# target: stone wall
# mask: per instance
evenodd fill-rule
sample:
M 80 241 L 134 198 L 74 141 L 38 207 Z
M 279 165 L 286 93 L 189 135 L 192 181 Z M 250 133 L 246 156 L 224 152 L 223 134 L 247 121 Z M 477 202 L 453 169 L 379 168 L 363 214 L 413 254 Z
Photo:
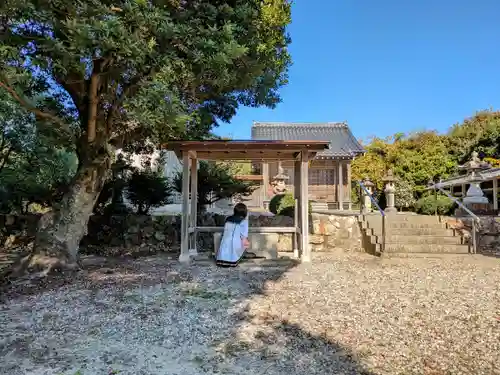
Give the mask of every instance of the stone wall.
M 341 249 L 349 251 L 362 251 L 362 235 L 358 221 L 356 216 L 352 215 L 342 215 L 338 214 L 334 215 L 320 214 L 311 214 L 312 234 L 310 237 L 310 241 L 313 251 L 332 251 L 337 249 Z
M 490 255 L 500 256 L 500 217 L 492 216 L 480 216 L 480 224 L 476 240 L 477 238 L 478 253 Z M 470 238 L 472 227 L 472 220 L 468 217 L 461 218 L 448 218 L 446 221 L 450 227 L 458 231 L 467 238 Z
M 161 251 L 176 252 L 180 250 L 181 215 L 150 216 L 130 214 L 132 215 L 109 216 L 111 217 L 93 215 L 89 220 L 88 233 L 82 241 L 82 252 L 99 253 L 104 247 L 114 248 L 118 252 L 129 249 L 142 248 L 144 253 Z M 249 218 L 250 226 L 293 226 L 293 219 L 286 217 L 252 216 Z M 227 216 L 211 213 L 205 213 L 198 216 L 198 226 L 223 226 Z M 197 237 L 197 250 L 202 251 L 212 251 L 214 246 L 212 233 L 199 233 Z M 109 249 L 104 250 L 109 253 Z
M 88 231 L 81 244 L 81 253 L 108 254 L 124 254 L 132 251 L 144 254 L 161 251 L 170 252 L 178 252 L 180 247 L 180 235 L 181 219 L 179 215 L 155 216 L 130 214 L 119 216 L 104 216 L 94 215 L 89 219 Z M 356 216 L 347 216 L 320 214 L 312 213 L 310 219 L 310 242 L 313 251 L 333 251 L 337 249 L 361 251 L 361 235 Z M 36 227 L 40 216 L 34 215 L 19 216 L 9 215 L 0 215 L 0 246 L 4 247 L 20 238 L 33 237 L 36 232 Z M 250 227 L 286 227 L 293 226 L 293 219 L 285 216 L 257 216 L 251 215 L 249 219 Z M 223 226 L 226 216 L 210 213 L 206 213 L 198 216 L 198 226 Z M 199 233 L 198 238 L 198 251 L 213 251 L 214 246 L 213 233 Z M 280 234 L 278 240 L 278 251 L 292 251 L 292 234 Z

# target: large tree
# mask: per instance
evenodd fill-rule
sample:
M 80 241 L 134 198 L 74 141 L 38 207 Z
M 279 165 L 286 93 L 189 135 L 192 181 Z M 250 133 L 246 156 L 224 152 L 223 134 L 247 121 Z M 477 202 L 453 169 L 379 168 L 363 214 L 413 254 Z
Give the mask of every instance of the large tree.
M 408 135 L 398 133 L 385 139 L 375 138 L 365 147 L 367 151 L 365 155 L 354 160 L 353 165 L 353 178 L 361 179 L 367 175 L 375 184 L 378 190 L 383 190 L 383 175 L 391 168 L 397 176 L 418 190 L 424 189 L 430 179 L 446 178 L 454 171 L 456 164 L 449 151 L 449 142 L 448 138 L 433 131 L 416 132 Z
M 448 133 L 448 137 L 450 144 L 450 152 L 456 161 L 461 164 L 469 161 L 473 150 L 481 154 L 494 164 L 498 165 L 498 159 L 500 159 L 500 111 L 487 110 L 479 111 L 469 118 L 460 123 L 453 125 Z
M 278 89 L 287 82 L 287 71 L 291 62 L 287 49 L 289 41 L 285 28 L 290 21 L 290 5 L 287 0 L 192 0 L 188 1 L 178 0 L 5 0 L 0 5 L 0 87 L 41 120 L 49 124 L 65 139 L 71 139 L 78 155 L 78 170 L 58 209 L 44 220 L 35 243 L 36 257 L 50 266 L 74 266 L 77 260 L 79 242 L 86 230 L 88 219 L 100 191 L 109 173 L 114 147 L 142 148 L 146 139 L 156 144 L 165 140 L 204 137 L 218 121 L 228 121 L 235 113 L 239 105 L 272 107 L 279 102 Z M 33 79 L 49 86 L 56 99 L 65 106 L 65 113 L 39 108 L 24 96 L 26 82 Z

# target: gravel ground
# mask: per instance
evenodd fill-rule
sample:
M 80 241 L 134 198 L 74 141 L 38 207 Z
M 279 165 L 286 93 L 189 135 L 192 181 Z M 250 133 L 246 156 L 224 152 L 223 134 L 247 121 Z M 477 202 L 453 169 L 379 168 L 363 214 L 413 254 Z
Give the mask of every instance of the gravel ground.
M 500 374 L 500 259 L 476 256 L 404 259 L 379 259 L 361 254 L 336 253 L 314 259 L 312 264 L 297 265 L 292 261 L 248 261 L 236 269 L 218 269 L 208 261 L 198 261 L 185 268 L 170 259 L 157 257 L 95 267 L 94 260 L 88 260 L 88 267 L 68 284 L 28 295 L 10 296 L 0 309 L 0 374 L 18 375 L 73 374 L 80 370 L 83 375 L 116 374 L 176 374 L 183 375 L 216 374 L 274 375 L 281 374 L 384 374 L 409 375 Z

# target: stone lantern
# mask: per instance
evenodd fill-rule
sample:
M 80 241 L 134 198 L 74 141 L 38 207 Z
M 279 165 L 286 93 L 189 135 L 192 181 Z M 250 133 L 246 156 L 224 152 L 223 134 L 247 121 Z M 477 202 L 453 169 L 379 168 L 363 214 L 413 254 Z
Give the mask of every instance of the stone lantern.
M 386 174 L 383 178 L 383 182 L 385 183 L 385 187 L 384 191 L 386 199 L 386 207 L 385 212 L 390 213 L 397 212 L 397 209 L 395 207 L 395 194 L 396 190 L 395 185 L 396 178 L 393 174 L 392 170 L 390 168 Z
M 281 165 L 281 163 L 279 163 L 278 168 L 278 174 L 273 177 L 272 181 L 273 193 L 276 195 L 283 194 L 286 192 L 287 188 L 287 183 L 289 179 L 289 176 L 285 175 L 284 171 Z
M 365 177 L 362 182 L 365 187 L 367 191 L 366 192 L 363 188 L 362 195 L 363 213 L 367 213 L 372 211 L 372 203 L 370 198 L 373 194 L 373 190 L 374 184 L 370 181 L 369 177 Z
M 478 153 L 474 151 L 470 161 L 459 167 L 459 169 L 467 171 L 467 179 L 470 185 L 465 197 L 464 196 L 463 203 L 466 205 L 472 205 L 481 204 L 486 205 L 489 203 L 487 197 L 485 197 L 480 185 L 483 179 L 480 173 L 481 171 L 492 168 L 490 164 L 479 159 Z

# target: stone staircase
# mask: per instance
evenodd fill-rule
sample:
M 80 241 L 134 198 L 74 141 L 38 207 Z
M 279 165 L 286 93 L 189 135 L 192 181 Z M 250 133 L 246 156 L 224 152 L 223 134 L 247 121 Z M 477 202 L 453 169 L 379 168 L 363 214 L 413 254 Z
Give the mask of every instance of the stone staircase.
M 389 255 L 406 254 L 466 254 L 470 252 L 468 240 L 455 230 L 451 228 L 437 216 L 429 216 L 403 213 L 405 214 L 390 214 L 386 216 L 386 227 L 385 254 Z M 380 254 L 382 250 L 383 237 L 382 236 L 382 219 L 381 214 L 372 214 L 360 215 L 359 219 L 363 233 L 364 246 L 367 251 L 374 254 Z

